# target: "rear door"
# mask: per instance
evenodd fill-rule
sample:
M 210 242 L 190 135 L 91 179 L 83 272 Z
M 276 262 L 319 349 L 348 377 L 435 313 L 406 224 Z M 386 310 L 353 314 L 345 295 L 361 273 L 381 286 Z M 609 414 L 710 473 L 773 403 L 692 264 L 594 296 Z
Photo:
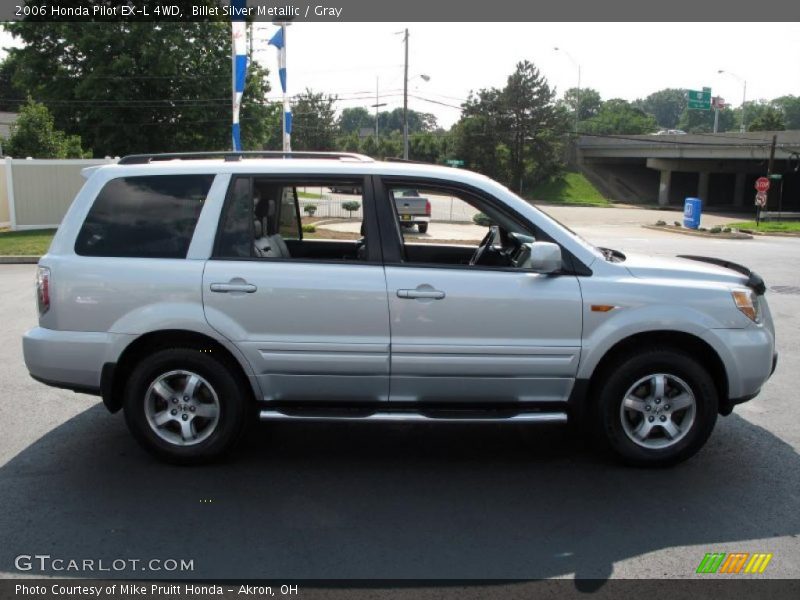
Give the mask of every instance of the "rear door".
M 389 315 L 370 182 L 332 179 L 322 182 L 311 177 L 280 181 L 256 177 L 233 177 L 221 220 L 213 257 L 208 261 L 203 278 L 203 298 L 208 322 L 243 351 L 257 374 L 266 401 L 387 401 L 389 386 Z M 360 196 L 349 195 L 344 198 L 329 189 L 337 185 L 358 187 Z M 254 240 L 267 240 L 273 251 L 267 252 L 253 251 Z M 342 202 L 359 203 L 357 210 L 341 210 Z M 300 207 L 313 202 L 313 218 Z M 325 220 L 327 228 L 312 225 Z M 306 232 L 299 227 L 304 219 Z

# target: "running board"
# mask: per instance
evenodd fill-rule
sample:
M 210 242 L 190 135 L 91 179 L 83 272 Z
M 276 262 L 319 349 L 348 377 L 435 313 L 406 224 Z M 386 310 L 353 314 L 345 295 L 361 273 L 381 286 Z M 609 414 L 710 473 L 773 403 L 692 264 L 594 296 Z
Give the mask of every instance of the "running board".
M 431 416 L 415 412 L 378 412 L 360 415 L 349 415 L 343 414 L 333 415 L 315 414 L 311 412 L 305 414 L 299 413 L 289 414 L 274 410 L 262 410 L 259 417 L 263 421 L 326 421 L 359 422 L 371 421 L 376 422 L 422 422 L 469 423 L 519 423 L 523 422 L 554 423 L 567 423 L 567 414 L 562 412 L 535 412 L 519 413 L 504 417 L 478 416 L 473 417 L 465 416 Z

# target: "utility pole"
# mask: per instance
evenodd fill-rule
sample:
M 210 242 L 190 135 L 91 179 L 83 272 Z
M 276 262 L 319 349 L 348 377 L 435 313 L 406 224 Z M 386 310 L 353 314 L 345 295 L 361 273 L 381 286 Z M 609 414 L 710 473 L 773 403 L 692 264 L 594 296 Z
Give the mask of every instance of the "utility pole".
M 774 158 L 776 149 L 777 139 L 777 135 L 773 135 L 772 140 L 770 151 L 770 155 L 767 172 L 767 177 L 769 177 L 772 173 L 774 165 Z
M 740 130 L 741 133 L 745 133 L 746 129 L 746 122 L 745 115 L 746 107 L 745 102 L 746 104 L 746 99 L 747 81 L 743 79 L 743 85 L 742 108 L 742 116 Z
M 404 31 L 405 58 L 404 63 L 404 78 L 403 111 L 403 158 L 408 160 L 409 156 L 408 123 L 408 57 L 409 53 L 408 49 L 409 39 L 409 32 L 407 28 Z
M 376 150 L 379 142 L 379 107 L 386 106 L 386 103 L 380 103 L 379 98 L 379 79 L 380 78 L 376 77 L 376 101 L 374 105 L 372 105 L 375 109 L 375 136 Z
M 577 71 L 578 75 L 577 86 L 577 91 L 578 95 L 576 108 L 575 115 L 575 134 L 578 135 L 579 125 L 580 106 L 581 80 L 581 68 L 580 64 L 577 64 Z
M 770 155 L 768 163 L 767 172 L 767 177 L 771 182 L 771 177 L 774 166 L 774 158 L 776 149 L 777 141 L 777 135 L 773 135 L 770 150 Z M 756 223 L 758 227 L 760 221 L 761 207 L 757 205 L 756 214 Z M 768 208 L 769 204 L 769 188 L 767 191 L 767 200 L 764 209 Z

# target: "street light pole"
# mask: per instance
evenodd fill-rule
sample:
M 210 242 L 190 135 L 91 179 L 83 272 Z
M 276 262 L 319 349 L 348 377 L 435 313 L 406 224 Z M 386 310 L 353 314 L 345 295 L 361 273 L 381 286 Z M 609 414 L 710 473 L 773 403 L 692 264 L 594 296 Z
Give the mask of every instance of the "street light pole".
M 576 135 L 578 133 L 579 125 L 580 104 L 581 100 L 580 96 L 581 86 L 581 65 L 574 59 L 570 53 L 556 46 L 553 51 L 564 53 L 577 69 L 577 92 L 575 114 L 575 122 L 574 127 Z
M 746 129 L 746 105 L 747 81 L 743 78 L 735 73 L 721 69 L 719 69 L 717 74 L 726 74 L 740 81 L 743 85 L 742 105 L 741 106 L 742 114 L 740 126 L 740 133 L 745 133 Z

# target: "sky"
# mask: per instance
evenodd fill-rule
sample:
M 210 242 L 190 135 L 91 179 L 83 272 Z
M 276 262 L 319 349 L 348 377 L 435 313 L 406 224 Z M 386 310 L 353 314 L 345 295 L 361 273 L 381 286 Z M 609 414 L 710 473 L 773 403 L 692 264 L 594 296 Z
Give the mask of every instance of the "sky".
M 787 94 L 800 95 L 800 23 L 317 23 L 293 23 L 287 31 L 287 63 L 289 94 L 309 88 L 339 96 L 338 108 L 374 105 L 377 78 L 383 111 L 402 106 L 403 60 L 402 29 L 409 28 L 409 108 L 435 114 L 441 126 L 448 127 L 460 117 L 457 107 L 472 90 L 503 86 L 518 61 L 526 59 L 534 63 L 559 94 L 577 85 L 579 63 L 581 72 L 581 87 L 597 88 L 603 98 L 635 99 L 666 87 L 697 89 L 708 87 L 735 107 L 742 102 L 743 79 L 747 81 L 747 100 L 768 99 Z M 279 98 L 276 49 L 266 44 L 275 26 L 261 22 L 256 28 L 254 44 L 257 61 L 271 70 L 271 98 Z M 0 48 L 14 42 L 6 32 L 0 32 Z M 717 73 L 721 69 L 739 77 Z

